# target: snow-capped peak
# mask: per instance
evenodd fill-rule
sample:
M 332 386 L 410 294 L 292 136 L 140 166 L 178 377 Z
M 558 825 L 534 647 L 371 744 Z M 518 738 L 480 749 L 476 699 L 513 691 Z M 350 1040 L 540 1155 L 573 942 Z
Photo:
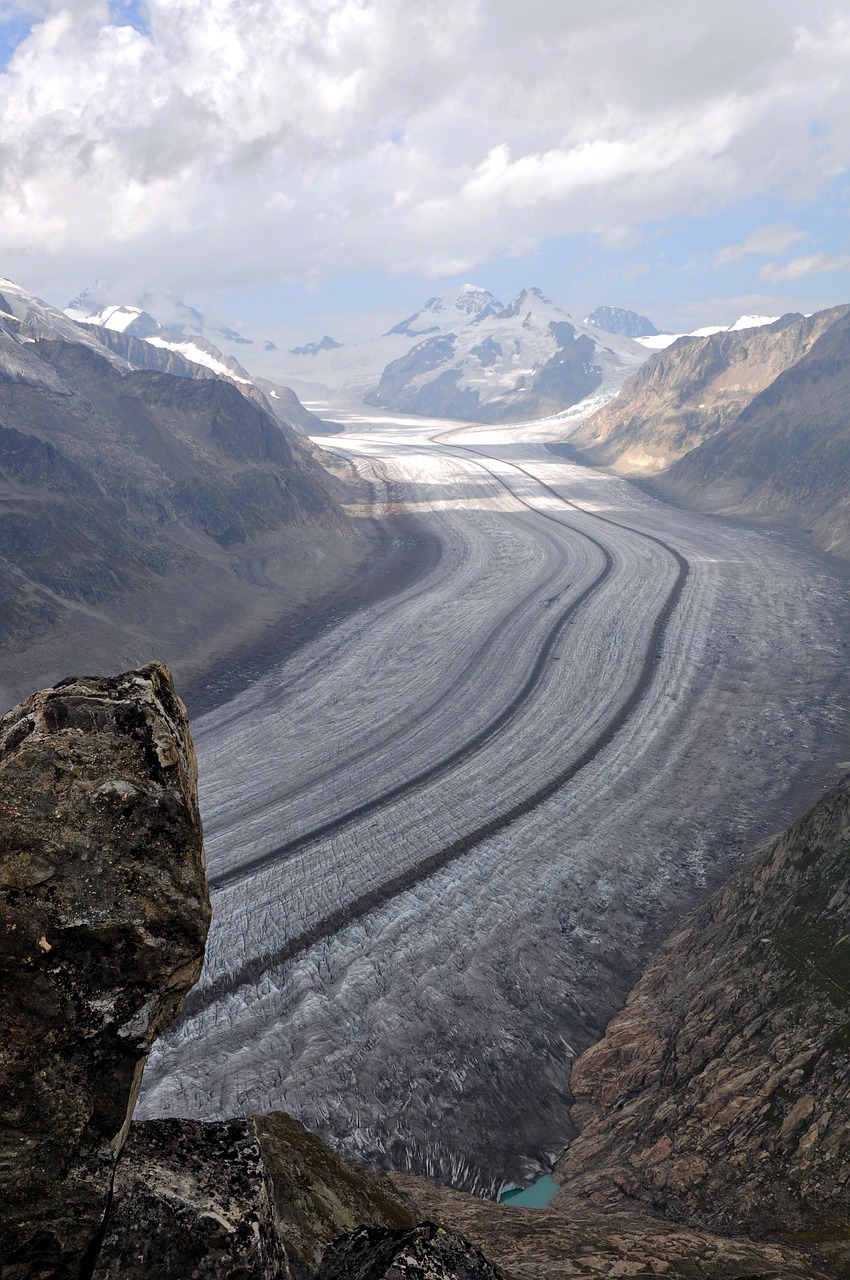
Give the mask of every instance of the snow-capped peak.
M 65 310 L 65 315 L 83 325 L 94 326 L 122 333 L 130 337 L 140 339 L 152 346 L 175 352 L 190 362 L 204 367 L 215 373 L 249 386 L 252 380 L 245 369 L 233 358 L 223 354 L 218 348 L 196 332 L 187 333 L 161 325 L 154 317 L 140 307 L 120 304 L 108 304 L 91 311 L 86 308 L 84 293 Z
M 447 332 L 461 324 L 477 323 L 488 316 L 498 314 L 503 308 L 503 304 L 489 291 L 473 284 L 465 284 L 444 294 L 433 296 L 415 313 L 391 328 L 385 336 L 396 334 L 417 337 L 441 331 Z
M 554 311 L 561 315 L 567 315 L 538 288 L 534 286 L 523 288 L 508 305 L 500 313 L 500 318 L 508 319 L 524 313 L 539 311 L 543 310 Z
M 117 365 L 126 366 L 126 362 L 109 352 L 105 352 L 96 338 L 88 335 L 85 328 L 77 323 L 75 316 L 69 315 L 32 294 L 11 280 L 0 278 L 0 315 L 9 319 L 28 340 L 35 338 L 57 338 L 67 342 L 90 346 Z
M 762 315 L 750 314 L 742 316 L 730 327 L 729 331 L 735 331 L 763 326 L 774 323 L 782 317 L 775 315 Z
M 140 307 L 112 304 L 93 309 L 87 308 L 82 295 L 65 309 L 65 315 L 82 324 L 95 325 L 111 331 L 124 333 L 139 338 L 147 338 L 160 332 L 161 327 L 154 317 Z

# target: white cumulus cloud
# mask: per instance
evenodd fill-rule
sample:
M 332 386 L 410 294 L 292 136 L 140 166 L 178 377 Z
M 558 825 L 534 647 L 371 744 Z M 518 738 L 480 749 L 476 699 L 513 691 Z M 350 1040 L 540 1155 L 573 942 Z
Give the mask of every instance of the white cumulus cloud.
M 850 270 L 850 253 L 831 255 L 822 251 L 795 257 L 785 264 L 768 263 L 759 270 L 759 278 L 769 283 L 776 284 L 800 279 L 825 272 L 845 272 Z
M 741 243 L 724 246 L 715 256 L 715 264 L 721 266 L 741 260 L 750 255 L 780 256 L 786 254 L 792 246 L 807 237 L 808 233 L 787 223 L 758 227 L 746 236 Z
M 755 0 L 751 3 L 647 0 L 638 8 L 624 0 L 528 0 L 523 6 L 498 0 L 138 0 L 142 31 L 129 24 L 126 7 L 101 0 L 34 0 L 5 6 L 3 13 L 36 20 L 0 78 L 0 246 L 8 262 L 61 260 L 86 274 L 148 282 L 153 274 L 178 286 L 247 284 L 264 279 L 308 280 L 343 271 L 468 271 L 499 254 L 524 254 L 549 237 L 586 231 L 610 246 L 638 243 L 643 222 L 705 211 L 766 191 L 785 190 L 804 199 L 850 163 L 850 38 L 843 5 L 833 0 Z M 783 253 L 795 243 L 791 228 L 773 227 L 774 242 L 753 236 L 720 254 Z

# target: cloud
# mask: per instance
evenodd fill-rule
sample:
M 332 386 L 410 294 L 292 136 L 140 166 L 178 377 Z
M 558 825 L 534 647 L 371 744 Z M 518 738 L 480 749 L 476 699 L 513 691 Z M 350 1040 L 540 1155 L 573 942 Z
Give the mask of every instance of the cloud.
M 759 278 L 769 283 L 776 284 L 800 279 L 817 274 L 828 272 L 845 272 L 850 270 L 850 253 L 831 255 L 821 251 L 810 254 L 798 256 L 783 264 L 767 263 L 758 272 Z
M 74 263 L 83 284 L 87 272 L 141 285 L 154 276 L 177 287 L 242 285 L 273 279 L 304 281 L 367 269 L 435 273 L 472 270 L 496 256 L 525 254 L 553 235 L 592 233 L 606 248 L 635 246 L 645 222 L 714 209 L 776 189 L 806 198 L 850 164 L 850 28 L 836 0 L 811 0 L 803 17 L 795 0 L 718 0 L 708 11 L 701 0 L 679 0 L 671 22 L 669 0 L 646 0 L 639 10 L 625 0 L 529 0 L 521 7 L 502 0 L 238 0 L 142 0 L 130 6 L 98 0 L 34 0 L 2 10 L 36 20 L 0 78 L 0 247 L 8 260 Z M 719 254 L 785 253 L 802 233 L 780 223 Z
M 808 237 L 808 233 L 787 223 L 781 223 L 754 229 L 740 244 L 727 245 L 716 253 L 714 260 L 716 266 L 722 266 L 739 261 L 750 255 L 780 256 L 786 254 L 794 244 Z
M 624 226 L 614 226 L 603 229 L 598 235 L 599 242 L 606 248 L 617 251 L 627 251 L 637 247 L 643 243 L 644 235 L 639 228 Z

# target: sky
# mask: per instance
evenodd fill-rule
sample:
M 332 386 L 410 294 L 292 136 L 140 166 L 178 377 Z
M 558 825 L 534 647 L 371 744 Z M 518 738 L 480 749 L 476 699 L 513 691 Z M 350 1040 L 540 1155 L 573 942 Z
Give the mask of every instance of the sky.
M 158 304 L 158 319 L 178 298 L 253 336 L 309 341 L 327 332 L 344 341 L 369 336 L 415 310 L 430 295 L 471 280 L 508 301 L 523 286 L 534 284 L 575 315 L 602 303 L 634 307 L 671 332 L 735 320 L 740 314 L 809 311 L 850 300 L 850 11 L 845 0 L 592 0 L 0 0 L 0 273 L 60 306 L 98 279 L 111 302 Z

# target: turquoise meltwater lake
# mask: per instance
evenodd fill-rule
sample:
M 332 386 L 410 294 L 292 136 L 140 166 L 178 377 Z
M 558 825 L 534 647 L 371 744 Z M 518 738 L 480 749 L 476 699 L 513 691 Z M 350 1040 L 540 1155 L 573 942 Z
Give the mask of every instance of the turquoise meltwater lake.
M 500 1203 L 527 1207 L 545 1207 L 562 1187 L 550 1175 L 546 1174 L 524 1189 L 514 1189 L 503 1192 L 499 1199 Z

